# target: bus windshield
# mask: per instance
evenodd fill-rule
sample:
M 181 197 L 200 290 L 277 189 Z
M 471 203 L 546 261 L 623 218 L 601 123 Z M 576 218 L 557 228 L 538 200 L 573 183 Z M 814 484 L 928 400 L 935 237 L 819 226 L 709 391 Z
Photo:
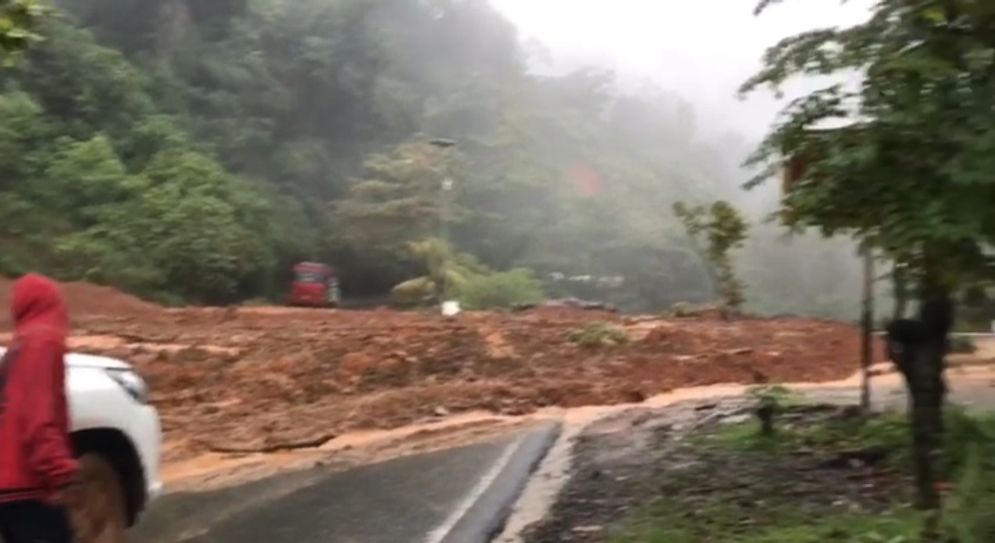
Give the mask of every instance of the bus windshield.
M 305 271 L 298 271 L 296 275 L 296 281 L 303 283 L 325 283 L 325 274 L 316 271 L 310 270 Z

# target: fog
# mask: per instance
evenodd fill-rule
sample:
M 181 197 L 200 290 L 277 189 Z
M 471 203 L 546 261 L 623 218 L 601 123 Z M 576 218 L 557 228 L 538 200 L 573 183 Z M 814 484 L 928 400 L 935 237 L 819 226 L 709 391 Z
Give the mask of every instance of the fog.
M 754 0 L 491 0 L 518 28 L 523 40 L 540 45 L 544 54 L 532 58 L 538 68 L 552 69 L 594 65 L 613 69 L 623 81 L 651 80 L 666 89 L 674 91 L 693 103 L 704 130 L 717 132 L 736 131 L 751 139 L 761 138 L 782 105 L 771 93 L 754 94 L 742 102 L 736 96 L 739 85 L 758 69 L 765 49 L 781 38 L 817 27 L 856 23 L 867 16 L 869 0 L 841 3 L 831 0 L 795 0 L 774 6 L 759 17 L 753 16 Z M 810 83 L 792 86 L 792 90 L 812 87 Z
M 795 0 L 772 6 L 762 16 L 754 16 L 754 0 L 696 0 L 683 2 L 654 0 L 490 0 L 495 7 L 514 23 L 531 53 L 530 67 L 537 72 L 564 72 L 590 65 L 614 71 L 622 87 L 650 83 L 693 104 L 699 134 L 721 145 L 723 157 L 731 164 L 739 163 L 767 132 L 788 100 L 832 82 L 823 78 L 792 81 L 783 88 L 784 96 L 779 99 L 767 88 L 741 98 L 737 92 L 741 84 L 760 69 L 765 50 L 783 38 L 816 28 L 853 25 L 869 17 L 871 1 Z M 758 224 L 777 207 L 780 188 L 774 182 L 748 193 L 735 187 L 750 177 L 750 173 L 740 169 L 726 195 L 755 222 L 751 236 L 739 259 L 739 268 L 748 286 L 751 309 L 764 312 L 797 311 L 847 318 L 857 315 L 859 301 L 860 267 L 853 242 L 844 237 L 826 240 L 816 233 L 788 238 L 785 230 L 773 224 Z M 783 303 L 762 293 L 779 292 L 792 301 Z M 850 86 L 860 81 L 858 75 L 838 77 Z

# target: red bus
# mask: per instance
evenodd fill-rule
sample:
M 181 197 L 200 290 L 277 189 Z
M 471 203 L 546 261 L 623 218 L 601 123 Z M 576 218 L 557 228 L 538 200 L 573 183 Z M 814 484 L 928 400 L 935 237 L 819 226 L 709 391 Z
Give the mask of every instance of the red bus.
M 294 279 L 291 285 L 289 300 L 290 305 L 313 307 L 336 307 L 340 301 L 340 291 L 337 277 L 333 269 L 325 264 L 309 262 L 301 262 L 294 266 Z

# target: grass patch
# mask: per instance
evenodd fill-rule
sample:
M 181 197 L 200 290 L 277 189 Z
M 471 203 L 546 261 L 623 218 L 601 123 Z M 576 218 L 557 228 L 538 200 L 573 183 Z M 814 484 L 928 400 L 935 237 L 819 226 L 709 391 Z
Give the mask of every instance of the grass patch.
M 771 436 L 762 435 L 760 422 L 752 419 L 746 422 L 733 424 L 726 424 L 711 433 L 694 436 L 694 441 L 703 446 L 714 446 L 724 449 L 735 451 L 773 452 L 790 451 L 797 446 L 793 434 L 780 431 Z
M 707 508 L 691 510 L 662 506 L 643 521 L 625 533 L 609 539 L 610 543 L 822 543 L 829 542 L 852 543 L 909 543 L 914 542 L 922 526 L 919 516 L 912 510 L 906 509 L 870 514 L 855 514 L 843 512 L 814 518 L 801 509 L 786 506 L 765 508 L 760 513 L 733 505 L 716 504 Z
M 660 483 L 659 499 L 621 525 L 625 528 L 607 539 L 611 543 L 918 543 L 923 525 L 921 514 L 910 507 L 910 436 L 905 414 L 887 414 L 865 418 L 830 409 L 785 408 L 773 437 L 762 436 L 758 420 L 718 426 L 690 438 L 698 461 L 693 467 L 669 473 Z M 948 543 L 995 543 L 995 519 L 990 510 L 995 501 L 995 413 L 973 417 L 960 410 L 950 409 L 946 417 L 947 430 L 943 470 L 953 487 L 945 503 L 943 530 Z M 847 464 L 850 452 L 880 452 L 874 463 Z M 846 461 L 833 463 L 839 457 Z
M 726 424 L 698 437 L 698 442 L 704 445 L 712 445 L 732 450 L 778 452 L 820 451 L 830 453 L 852 450 L 875 450 L 887 451 L 891 464 L 905 468 L 909 466 L 911 437 L 906 415 L 902 413 L 886 413 L 866 419 L 858 417 L 829 417 L 816 423 L 795 423 L 789 420 L 782 420 L 773 436 L 762 436 L 758 422 L 754 420 L 735 424 Z M 959 476 L 967 460 L 970 449 L 980 443 L 995 442 L 995 413 L 973 416 L 960 409 L 950 408 L 946 415 L 946 437 L 942 469 L 950 477 Z
M 856 417 L 828 417 L 815 424 L 799 423 L 790 418 L 791 407 L 778 419 L 773 436 L 763 436 L 758 420 L 751 420 L 741 423 L 723 425 L 698 437 L 702 445 L 712 445 L 731 450 L 777 452 L 821 451 L 826 452 L 860 449 L 886 449 L 894 451 L 901 461 L 907 460 L 907 454 L 903 454 L 910 439 L 904 415 L 889 414 L 867 419 Z

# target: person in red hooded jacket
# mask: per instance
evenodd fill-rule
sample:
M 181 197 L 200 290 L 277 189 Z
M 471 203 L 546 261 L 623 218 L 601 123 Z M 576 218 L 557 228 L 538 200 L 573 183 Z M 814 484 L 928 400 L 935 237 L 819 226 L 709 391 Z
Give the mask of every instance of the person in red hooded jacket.
M 14 339 L 0 363 L 0 538 L 6 543 L 69 543 L 73 538 L 67 509 L 78 480 L 78 466 L 73 456 L 69 433 L 69 415 L 65 389 L 65 372 L 64 357 L 69 326 L 67 308 L 58 285 L 50 279 L 30 273 L 16 281 L 13 288 L 12 311 L 15 327 Z

